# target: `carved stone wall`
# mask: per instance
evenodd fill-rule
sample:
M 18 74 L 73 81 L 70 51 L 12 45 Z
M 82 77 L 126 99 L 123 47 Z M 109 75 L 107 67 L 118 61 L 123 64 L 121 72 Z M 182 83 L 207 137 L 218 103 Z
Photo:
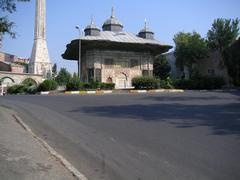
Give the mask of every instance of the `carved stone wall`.
M 133 78 L 138 76 L 142 76 L 142 71 L 144 70 L 149 71 L 150 76 L 151 75 L 153 70 L 153 62 L 154 56 L 149 53 L 140 52 L 124 51 L 101 50 L 95 50 L 88 50 L 84 56 L 83 54 L 82 64 L 86 64 L 86 66 L 82 66 L 82 76 L 85 77 L 86 82 L 87 80 L 87 69 L 101 69 L 101 81 L 104 82 L 108 82 L 110 78 L 111 80 L 112 78 L 112 82 L 116 84 L 116 88 L 127 88 L 132 86 L 132 80 Z M 106 65 L 105 63 L 105 59 L 112 60 L 112 64 L 110 65 Z M 136 66 L 132 66 L 131 60 L 132 61 L 135 60 L 135 63 L 138 62 L 138 64 L 133 64 Z

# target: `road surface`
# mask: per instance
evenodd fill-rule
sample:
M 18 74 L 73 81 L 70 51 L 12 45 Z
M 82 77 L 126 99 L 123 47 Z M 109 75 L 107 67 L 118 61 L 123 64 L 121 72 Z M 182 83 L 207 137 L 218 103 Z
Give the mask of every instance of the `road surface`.
M 125 94 L 99 95 L 41 96 L 6 96 L 0 98 L 0 105 L 14 109 L 24 121 L 32 128 L 34 132 L 44 139 L 78 169 L 91 180 L 174 180 L 204 180 L 240 180 L 240 92 L 189 92 L 184 93 L 140 94 L 141 95 Z

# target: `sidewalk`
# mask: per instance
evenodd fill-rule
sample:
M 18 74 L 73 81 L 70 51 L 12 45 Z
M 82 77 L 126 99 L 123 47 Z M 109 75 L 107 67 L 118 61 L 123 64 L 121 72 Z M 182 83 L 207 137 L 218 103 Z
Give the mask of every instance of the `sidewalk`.
M 18 124 L 12 115 L 11 110 L 4 108 L 0 106 L 0 179 L 3 180 L 60 180 L 72 180 L 76 179 L 73 176 L 63 165 L 47 152 L 47 150 L 35 139 Z

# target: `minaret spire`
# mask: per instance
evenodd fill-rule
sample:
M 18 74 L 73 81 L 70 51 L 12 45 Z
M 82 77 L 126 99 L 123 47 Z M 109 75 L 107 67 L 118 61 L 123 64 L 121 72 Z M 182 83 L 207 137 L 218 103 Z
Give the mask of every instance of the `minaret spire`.
M 49 57 L 47 45 L 46 40 L 46 0 L 36 0 L 36 4 L 35 23 L 34 42 L 34 43 L 30 60 L 29 67 L 29 73 L 43 75 L 45 79 L 46 78 L 51 76 L 51 69 L 52 65 L 50 60 Z

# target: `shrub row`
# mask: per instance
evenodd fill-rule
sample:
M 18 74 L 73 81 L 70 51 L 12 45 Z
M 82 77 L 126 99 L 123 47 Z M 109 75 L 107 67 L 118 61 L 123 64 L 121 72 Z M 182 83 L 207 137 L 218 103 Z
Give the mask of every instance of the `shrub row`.
M 197 90 L 204 89 L 210 90 L 215 89 L 219 89 L 226 84 L 225 83 L 222 77 L 200 77 L 190 80 L 171 80 L 169 77 L 165 80 L 160 80 L 153 77 L 137 77 L 132 79 L 132 85 L 137 89 L 156 89 L 160 88 L 169 89 L 173 88 Z M 56 90 L 58 86 L 57 82 L 53 80 L 46 80 L 38 86 L 34 83 L 29 80 L 19 85 L 15 85 L 8 88 L 8 94 L 34 94 L 41 91 L 47 91 Z M 69 80 L 66 86 L 67 91 L 90 90 L 100 89 L 103 90 L 110 90 L 114 89 L 115 85 L 114 83 L 103 83 L 94 81 L 87 83 L 80 82 L 79 78 L 74 77 Z
M 98 89 L 105 90 L 110 90 L 114 89 L 115 85 L 114 83 L 104 83 L 92 81 L 88 83 L 86 83 L 80 82 L 79 78 L 74 77 L 69 80 L 69 81 L 66 85 L 66 87 L 67 91 L 71 91 L 86 90 L 94 90 Z
M 35 94 L 37 91 L 37 86 L 35 85 L 29 86 L 21 84 L 22 85 L 15 85 L 8 88 L 7 93 L 10 94 Z
M 46 91 L 55 90 L 57 88 L 58 84 L 53 80 L 46 80 L 42 82 L 39 86 L 35 83 L 34 83 L 29 80 L 28 81 L 24 81 L 22 84 L 18 85 L 14 85 L 8 88 L 7 93 L 10 94 L 36 94 L 38 92 L 42 91 Z
M 169 89 L 173 88 L 172 84 L 172 80 L 169 78 L 165 79 L 167 80 L 162 80 L 152 77 L 135 77 L 137 78 L 133 78 L 132 83 L 132 84 L 135 88 L 136 89 L 156 89 L 160 88 Z
M 58 83 L 56 81 L 52 80 L 46 80 L 42 82 L 38 87 L 38 91 L 49 91 L 56 90 L 58 86 Z
M 168 78 L 165 80 L 160 80 L 153 77 L 139 77 L 133 78 L 132 83 L 132 84 L 135 88 L 136 89 L 156 89 L 160 88 L 169 89 L 175 88 L 182 89 L 190 89 L 194 90 L 207 89 L 207 90 L 218 89 L 222 88 L 225 84 L 223 78 L 219 77 L 209 77 L 205 76 L 207 77 L 200 77 L 190 80 L 172 80 L 169 78 Z
M 159 80 L 153 77 L 136 77 L 132 79 L 132 84 L 135 88 L 136 89 L 157 89 L 159 84 Z
M 199 90 L 203 89 L 210 90 L 217 89 L 221 89 L 225 84 L 225 82 L 223 78 L 219 77 L 210 77 L 204 76 L 206 77 L 200 77 L 190 80 L 176 80 L 173 82 L 173 86 L 176 88 L 185 89 Z

